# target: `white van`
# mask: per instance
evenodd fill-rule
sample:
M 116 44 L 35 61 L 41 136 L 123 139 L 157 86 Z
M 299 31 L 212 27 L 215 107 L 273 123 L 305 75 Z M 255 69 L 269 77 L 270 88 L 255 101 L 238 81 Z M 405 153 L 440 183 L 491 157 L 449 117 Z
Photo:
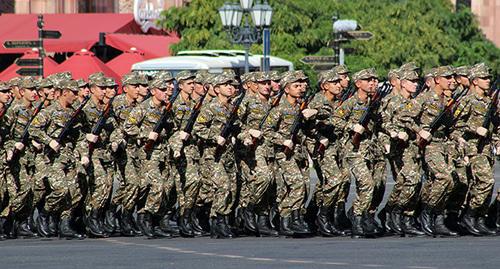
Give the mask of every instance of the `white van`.
M 244 51 L 236 50 L 199 50 L 197 51 L 181 51 L 175 56 L 166 57 L 148 60 L 134 64 L 131 69 L 134 71 L 139 71 L 148 75 L 152 75 L 157 72 L 163 70 L 170 71 L 174 76 L 179 72 L 183 70 L 190 70 L 194 71 L 203 70 L 208 70 L 208 72 L 216 74 L 230 69 L 234 70 L 236 74 L 244 74 Z M 274 56 L 270 56 L 270 69 L 282 72 L 294 69 L 293 63 L 289 61 Z M 250 71 L 256 71 L 260 70 L 261 62 L 264 55 L 255 55 L 249 54 L 249 66 Z

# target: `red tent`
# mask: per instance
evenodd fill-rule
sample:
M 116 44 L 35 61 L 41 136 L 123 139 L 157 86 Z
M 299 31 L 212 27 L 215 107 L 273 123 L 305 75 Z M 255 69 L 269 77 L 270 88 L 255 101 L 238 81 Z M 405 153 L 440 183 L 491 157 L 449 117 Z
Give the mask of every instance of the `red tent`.
M 99 13 L 89 14 L 82 13 L 78 14 L 44 14 L 45 30 L 56 30 L 61 32 L 61 38 L 57 39 L 45 39 L 44 46 L 46 52 L 76 52 L 83 48 L 88 49 L 94 45 L 99 39 L 99 32 L 114 33 L 142 33 L 139 26 L 135 22 L 132 14 L 119 14 Z M 9 40 L 38 40 L 37 18 L 37 14 L 1 14 L 0 18 L 0 53 L 23 53 L 25 49 L 20 48 L 4 48 L 1 44 Z
M 131 66 L 136 63 L 138 62 L 145 61 L 144 53 L 138 50 L 134 47 L 131 48 L 120 55 L 116 57 L 107 63 L 105 64 L 109 67 L 116 73 L 121 76 L 131 71 Z
M 79 79 L 81 78 L 87 80 L 89 75 L 96 72 L 103 72 L 106 76 L 115 78 L 116 82 L 121 85 L 120 77 L 112 70 L 108 67 L 91 52 L 83 49 L 79 52 L 77 52 L 71 57 L 59 65 L 54 69 L 52 73 L 64 72 L 65 71 L 70 71 L 74 79 Z
M 172 33 L 168 35 L 149 35 L 127 34 L 123 34 L 111 33 L 106 35 L 106 44 L 122 51 L 128 50 L 132 47 L 134 47 L 143 52 L 144 52 L 144 57 L 147 59 L 171 56 L 171 53 L 168 47 L 172 44 L 178 43 L 180 39 L 177 35 Z
M 11 65 L 6 69 L 2 72 L 0 74 L 0 81 L 6 81 L 12 78 L 19 76 L 20 75 L 15 72 L 18 70 L 23 67 L 20 67 L 16 64 L 14 63 Z M 45 57 L 44 60 L 44 77 L 55 72 L 52 71 L 54 71 L 58 64 L 53 60 L 49 57 Z M 31 50 L 25 51 L 24 55 L 19 59 L 29 59 L 38 58 L 39 54 L 37 49 L 33 49 Z

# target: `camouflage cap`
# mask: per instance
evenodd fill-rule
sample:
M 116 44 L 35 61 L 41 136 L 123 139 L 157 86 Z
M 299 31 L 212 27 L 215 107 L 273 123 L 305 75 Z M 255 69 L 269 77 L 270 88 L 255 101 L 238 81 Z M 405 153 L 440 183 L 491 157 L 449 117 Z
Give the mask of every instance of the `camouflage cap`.
M 372 78 L 378 78 L 378 77 L 374 68 L 367 68 L 369 69 L 364 69 L 357 72 L 352 76 L 353 81 Z
M 469 66 L 460 66 L 455 68 L 455 73 L 458 75 L 468 77 L 470 75 L 470 71 L 471 67 Z
M 15 86 L 19 86 L 20 81 L 21 83 L 22 78 L 20 77 L 15 77 L 13 78 L 8 81 L 8 85 L 11 87 Z
M 146 75 L 135 72 L 131 72 L 124 75 L 123 74 L 122 80 L 122 84 L 125 85 L 137 85 L 141 84 L 146 85 L 148 84 L 148 80 L 146 76 Z
M 410 62 L 406 63 L 400 66 L 399 70 L 404 71 L 416 71 L 420 70 L 420 69 L 416 63 L 414 62 Z
M 214 78 L 218 75 L 212 74 L 208 74 L 206 80 L 206 84 L 213 84 Z
M 240 81 L 243 83 L 249 82 L 253 82 L 257 81 L 255 79 L 256 72 L 248 72 L 250 73 L 246 73 L 240 76 Z
M 156 79 L 161 79 L 167 81 L 175 80 L 171 72 L 167 71 L 160 71 L 155 75 L 153 80 Z
M 411 81 L 419 79 L 418 73 L 416 71 L 412 70 L 402 70 L 400 73 L 400 77 L 398 77 L 402 80 L 411 80 Z
M 424 78 L 428 78 L 435 77 L 436 75 L 436 68 L 431 68 L 429 69 L 424 71 L 423 76 Z
M 66 72 L 56 73 L 57 77 L 61 79 L 62 80 L 68 80 L 72 79 L 72 75 L 71 72 L 67 71 Z
M 104 86 L 109 87 L 115 87 L 119 85 L 116 82 L 114 78 L 110 77 L 105 77 L 105 83 L 106 85 Z
M 206 78 L 208 74 L 209 73 L 205 70 L 200 70 L 202 71 L 197 71 L 195 74 L 194 82 L 200 84 L 205 84 Z
M 332 72 L 333 71 L 338 74 L 344 74 L 349 73 L 349 71 L 346 65 L 342 64 L 341 64 L 339 65 L 338 65 L 332 68 Z
M 39 86 L 41 88 L 47 88 L 54 87 L 54 83 L 51 79 L 47 78 L 44 78 L 40 81 Z
M 400 79 L 401 75 L 405 70 L 403 69 L 393 69 L 389 70 L 389 71 L 387 75 L 387 79 Z
M 227 69 L 223 71 L 223 74 L 225 74 L 229 76 L 236 77 L 236 74 L 234 70 L 232 69 Z
M 194 79 L 196 75 L 190 71 L 188 70 L 184 70 L 180 72 L 175 76 L 175 77 L 178 82 L 182 81 L 183 80 Z
M 215 86 L 223 84 L 227 84 L 238 85 L 238 83 L 235 79 L 234 77 L 229 74 L 225 73 L 222 73 L 213 78 L 213 85 Z
M 38 86 L 37 79 L 36 81 L 35 77 L 29 76 L 25 77 L 24 77 L 19 84 L 19 87 L 23 89 L 28 89 L 37 88 Z
M 475 65 L 470 69 L 470 73 L 469 77 L 471 80 L 477 78 L 482 78 L 491 77 L 490 69 L 486 65 L 485 63 L 480 63 Z
M 268 73 L 271 80 L 274 81 L 278 81 L 282 78 L 281 77 L 278 71 L 271 71 Z
M 436 68 L 436 72 L 435 76 L 438 77 L 440 77 L 451 76 L 455 74 L 455 69 L 451 66 L 447 65 L 449 66 L 441 66 Z
M 87 86 L 88 86 L 88 82 L 87 82 L 83 79 L 80 79 L 76 80 L 78 84 L 78 87 L 81 88 Z
M 100 80 L 105 76 L 103 72 L 98 72 L 94 73 L 90 75 L 89 74 L 88 81 L 91 86 L 92 85 L 96 85 L 96 81 Z
M 254 76 L 254 80 L 257 82 L 260 82 L 271 81 L 271 78 L 269 72 L 255 72 Z
M 168 81 L 160 78 L 156 78 L 149 83 L 149 87 L 152 89 L 156 88 L 161 89 L 166 89 L 168 86 Z
M 318 77 L 318 82 L 320 83 L 331 82 L 340 80 L 340 77 L 338 73 L 332 70 L 327 70 L 329 71 L 324 71 L 319 74 Z
M 74 92 L 78 92 L 79 91 L 78 82 L 74 80 L 70 79 L 71 80 L 66 80 L 61 82 L 60 84 L 60 88 L 64 90 L 65 89 L 66 89 L 70 90 Z
M 307 80 L 308 78 L 302 70 L 297 70 L 295 71 L 288 71 L 284 73 L 282 79 L 281 78 L 280 83 L 282 86 L 286 86 L 289 83 L 293 83 L 298 81 L 301 80 Z
M 4 82 L 0 81 L 0 92 L 6 92 L 10 91 L 10 88 L 7 82 Z

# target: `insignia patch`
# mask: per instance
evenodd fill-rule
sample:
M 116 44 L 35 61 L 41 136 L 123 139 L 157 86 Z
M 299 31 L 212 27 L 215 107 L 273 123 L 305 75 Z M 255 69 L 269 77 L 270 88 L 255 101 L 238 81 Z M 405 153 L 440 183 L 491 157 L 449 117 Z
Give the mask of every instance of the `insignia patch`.
M 206 123 L 208 121 L 204 116 L 200 115 L 199 115 L 196 120 L 197 123 Z

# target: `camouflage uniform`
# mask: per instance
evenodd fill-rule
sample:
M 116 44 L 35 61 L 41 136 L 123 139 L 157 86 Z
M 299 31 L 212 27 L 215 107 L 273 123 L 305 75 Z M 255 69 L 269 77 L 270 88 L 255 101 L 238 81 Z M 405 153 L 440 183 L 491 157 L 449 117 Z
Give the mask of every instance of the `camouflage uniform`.
M 2 225 L 0 228 L 0 237 L 3 232 L 2 228 L 4 223 L 2 222 L 9 216 L 8 198 L 9 200 L 7 189 L 7 174 L 10 173 L 9 168 L 6 161 L 6 147 L 7 143 L 10 139 L 9 132 L 10 134 L 10 128 L 6 123 L 11 121 L 6 114 L 6 108 L 4 103 L 3 111 L 0 113 L 4 115 L 0 119 L 0 225 Z M 9 87 L 4 83 L 0 81 L 0 91 L 5 92 L 9 92 Z

